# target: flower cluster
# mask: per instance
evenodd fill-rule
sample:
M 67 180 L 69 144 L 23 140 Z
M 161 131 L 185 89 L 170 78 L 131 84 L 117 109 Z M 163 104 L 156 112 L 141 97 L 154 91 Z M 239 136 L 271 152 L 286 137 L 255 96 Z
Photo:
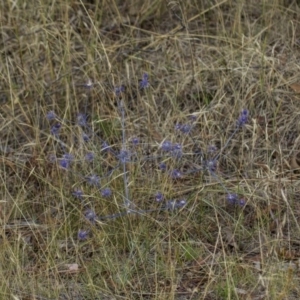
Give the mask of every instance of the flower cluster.
M 181 209 L 187 205 L 186 199 L 168 199 L 168 197 L 159 191 L 153 196 L 155 200 L 155 208 L 143 209 L 138 208 L 135 202 L 131 197 L 128 177 L 130 172 L 127 168 L 129 163 L 140 163 L 151 160 L 155 162 L 158 171 L 159 170 L 175 182 L 178 182 L 189 173 L 206 171 L 211 175 L 218 179 L 221 185 L 227 193 L 228 204 L 244 206 L 246 201 L 236 194 L 229 192 L 217 175 L 218 161 L 221 150 L 218 154 L 214 154 L 219 150 L 212 144 L 207 150 L 209 159 L 203 159 L 201 167 L 195 167 L 187 171 L 181 169 L 181 163 L 185 155 L 184 149 L 185 145 L 182 140 L 173 142 L 165 138 L 160 144 L 157 150 L 158 155 L 149 154 L 138 158 L 139 148 L 141 144 L 139 138 L 135 136 L 128 139 L 129 143 L 127 143 L 125 128 L 125 113 L 123 95 L 125 88 L 123 85 L 114 88 L 114 94 L 120 101 L 119 105 L 120 109 L 120 122 L 122 129 L 122 138 L 119 146 L 112 146 L 106 141 L 97 136 L 99 144 L 99 153 L 95 153 L 95 149 L 84 154 L 84 159 L 78 159 L 74 153 L 70 153 L 62 141 L 60 135 L 65 123 L 58 117 L 54 111 L 49 111 L 46 116 L 51 126 L 50 132 L 61 147 L 62 154 L 57 157 L 51 154 L 51 163 L 57 162 L 58 166 L 65 171 L 69 171 L 83 179 L 81 181 L 97 191 L 103 199 L 107 199 L 109 204 L 109 200 L 115 196 L 113 190 L 108 186 L 111 181 L 112 175 L 116 170 L 120 170 L 124 185 L 123 208 L 125 210 L 110 215 L 98 216 L 92 207 L 84 205 L 84 217 L 90 224 L 94 224 L 98 221 L 113 219 L 130 214 L 136 214 L 143 215 L 150 212 L 157 211 Z M 202 156 L 204 152 L 197 147 L 190 135 L 196 130 L 195 122 L 196 118 L 193 114 L 186 123 L 177 123 L 174 130 L 180 133 L 174 136 L 184 139 L 189 138 L 193 141 L 193 146 L 197 148 L 194 152 Z M 95 135 L 89 124 L 89 121 L 86 114 L 78 113 L 74 123 L 69 122 L 68 124 L 74 124 L 81 128 L 81 138 L 84 145 L 93 144 L 91 142 Z M 102 163 L 100 174 L 94 171 L 84 175 L 76 173 L 73 166 L 82 160 L 90 167 L 96 165 L 95 161 L 101 156 L 109 156 L 113 161 L 115 165 Z M 245 126 L 249 119 L 249 110 L 243 109 L 237 120 L 237 126 L 233 133 L 223 147 L 222 152 L 226 148 L 229 142 L 241 127 Z M 82 188 L 77 187 L 71 192 L 73 197 L 83 203 L 85 202 L 86 196 Z M 145 73 L 139 83 L 140 91 L 150 87 L 149 76 Z M 78 233 L 78 240 L 87 240 L 90 230 L 80 230 Z

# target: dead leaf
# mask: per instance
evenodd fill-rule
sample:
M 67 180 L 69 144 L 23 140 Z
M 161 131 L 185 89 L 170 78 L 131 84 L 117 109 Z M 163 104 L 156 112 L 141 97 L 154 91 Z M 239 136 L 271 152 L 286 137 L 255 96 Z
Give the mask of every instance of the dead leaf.
M 78 271 L 78 264 L 74 263 L 76 264 L 66 264 L 66 268 L 67 266 L 69 270 L 72 271 Z
M 300 93 L 300 82 L 298 82 L 296 83 L 292 84 L 291 83 L 290 88 L 292 88 L 295 93 Z
M 74 274 L 79 272 L 79 268 L 78 264 L 74 263 L 75 264 L 67 264 L 63 265 L 63 266 L 59 272 L 61 273 L 70 274 Z

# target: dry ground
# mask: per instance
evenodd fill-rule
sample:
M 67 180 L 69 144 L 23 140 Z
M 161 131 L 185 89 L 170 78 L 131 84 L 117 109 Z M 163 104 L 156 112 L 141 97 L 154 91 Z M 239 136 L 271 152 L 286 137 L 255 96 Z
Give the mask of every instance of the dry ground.
M 0 127 L 1 177 L 0 222 L 0 289 L 1 299 L 281 299 L 299 299 L 300 248 L 300 190 L 298 172 L 300 165 L 300 130 L 300 8 L 296 1 L 266 0 L 199 0 L 171 1 L 158 0 L 98 1 L 64 0 L 16 1 L 0 2 Z M 130 193 L 136 204 L 142 206 L 152 205 L 154 193 L 159 189 L 170 198 L 186 197 L 188 203 L 186 208 L 173 212 L 149 214 L 142 217 L 129 216 L 93 225 L 84 220 L 83 206 L 70 194 L 75 187 L 85 187 L 85 201 L 91 204 L 99 214 L 107 214 L 118 208 L 124 189 L 121 170 L 109 182 L 114 190 L 114 200 L 104 201 L 92 187 L 87 187 L 75 175 L 101 171 L 100 143 L 77 146 L 76 141 L 81 129 L 70 122 L 62 130 L 63 140 L 77 160 L 89 149 L 98 155 L 99 164 L 87 165 L 77 163 L 73 173 L 64 171 L 49 162 L 49 155 L 59 152 L 55 139 L 51 136 L 46 114 L 53 109 L 62 119 L 75 120 L 77 112 L 87 112 L 92 129 L 113 144 L 121 144 L 119 101 L 114 95 L 114 88 L 122 84 L 127 88 L 123 94 L 126 110 L 125 126 L 127 137 L 137 136 L 151 147 L 138 151 L 151 152 L 165 139 L 183 142 L 185 153 L 190 153 L 195 144 L 205 151 L 212 145 L 222 149 L 230 135 L 241 109 L 246 108 L 250 113 L 250 120 L 221 153 L 217 173 L 223 185 L 207 174 L 190 175 L 174 182 L 149 163 L 128 164 Z M 196 116 L 196 125 L 189 139 L 174 133 L 174 125 L 179 122 L 184 123 L 191 114 Z M 227 203 L 224 187 L 244 198 L 247 203 L 242 207 L 235 207 Z M 149 74 L 150 87 L 143 91 L 138 88 L 139 80 L 145 72 Z M 89 238 L 83 242 L 78 240 L 77 231 L 82 228 L 90 230 Z M 183 167 L 200 162 L 185 154 Z

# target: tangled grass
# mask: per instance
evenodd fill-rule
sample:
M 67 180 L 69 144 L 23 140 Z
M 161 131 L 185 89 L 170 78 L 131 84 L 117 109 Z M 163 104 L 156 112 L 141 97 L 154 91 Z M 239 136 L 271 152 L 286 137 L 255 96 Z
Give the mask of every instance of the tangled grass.
M 299 23 L 300 9 L 296 1 L 271 0 L 162 1 L 82 1 L 3 1 L 0 5 L 1 46 L 0 65 L 1 184 L 0 225 L 1 299 L 8 299 L 299 299 L 299 221 L 300 215 L 299 188 L 299 123 L 300 99 L 299 60 Z M 242 122 L 240 112 L 247 108 L 247 123 Z M 235 133 L 238 118 L 244 127 Z

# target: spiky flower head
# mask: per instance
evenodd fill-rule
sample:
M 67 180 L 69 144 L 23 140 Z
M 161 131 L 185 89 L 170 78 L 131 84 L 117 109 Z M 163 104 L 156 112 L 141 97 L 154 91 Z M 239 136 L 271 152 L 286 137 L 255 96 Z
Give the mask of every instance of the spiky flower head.
M 167 140 L 165 140 L 161 145 L 161 149 L 166 152 L 172 151 L 173 147 L 173 146 L 172 142 L 171 142 Z
M 69 168 L 71 164 L 74 159 L 74 156 L 71 154 L 67 153 L 62 156 L 63 157 L 59 160 L 59 164 L 63 169 L 67 169 Z
M 182 174 L 179 170 L 175 169 L 173 171 L 172 169 L 169 173 L 170 177 L 174 179 L 178 179 L 182 177 Z
M 95 212 L 91 209 L 87 209 L 84 214 L 86 219 L 91 222 L 95 222 L 97 218 L 97 216 Z
M 87 154 L 86 152 L 85 159 L 86 161 L 91 162 L 94 160 L 95 156 L 96 155 L 92 152 L 88 152 Z
M 118 155 L 119 160 L 123 163 L 129 162 L 130 160 L 131 153 L 128 151 L 124 149 L 122 149 Z
M 50 121 L 56 119 L 57 117 L 54 111 L 49 111 L 46 116 L 46 118 Z
M 193 127 L 192 125 L 188 124 L 176 124 L 175 127 L 176 130 L 180 131 L 185 134 L 189 134 L 192 131 Z
M 164 197 L 162 193 L 161 192 L 157 192 L 155 195 L 155 199 L 158 203 L 159 202 L 163 201 Z
M 148 79 L 149 77 L 147 73 L 144 73 L 142 77 L 142 79 L 139 83 L 140 90 L 141 89 L 145 89 L 149 87 L 149 83 Z
M 87 239 L 88 235 L 89 232 L 86 230 L 79 230 L 78 233 L 78 239 L 82 241 Z
M 243 109 L 238 119 L 237 124 L 238 127 L 243 127 L 248 121 L 249 115 L 249 111 L 247 109 Z
M 50 132 L 51 132 L 52 135 L 57 136 L 61 127 L 61 124 L 59 123 L 55 123 L 51 128 Z
M 172 156 L 177 157 L 175 158 L 179 158 L 181 157 L 183 153 L 182 149 L 182 145 L 178 143 L 177 143 L 172 146 L 172 150 L 171 152 Z
M 120 86 L 115 87 L 114 92 L 117 97 L 118 97 L 125 91 L 125 87 L 122 85 Z
M 110 197 L 112 194 L 112 192 L 110 188 L 105 188 L 101 190 L 101 193 L 102 197 Z
M 86 177 L 86 181 L 91 185 L 98 186 L 100 182 L 100 177 L 98 175 L 94 174 L 91 175 Z
M 76 198 L 80 200 L 83 200 L 83 191 L 79 189 L 77 189 L 73 191 L 72 195 Z

